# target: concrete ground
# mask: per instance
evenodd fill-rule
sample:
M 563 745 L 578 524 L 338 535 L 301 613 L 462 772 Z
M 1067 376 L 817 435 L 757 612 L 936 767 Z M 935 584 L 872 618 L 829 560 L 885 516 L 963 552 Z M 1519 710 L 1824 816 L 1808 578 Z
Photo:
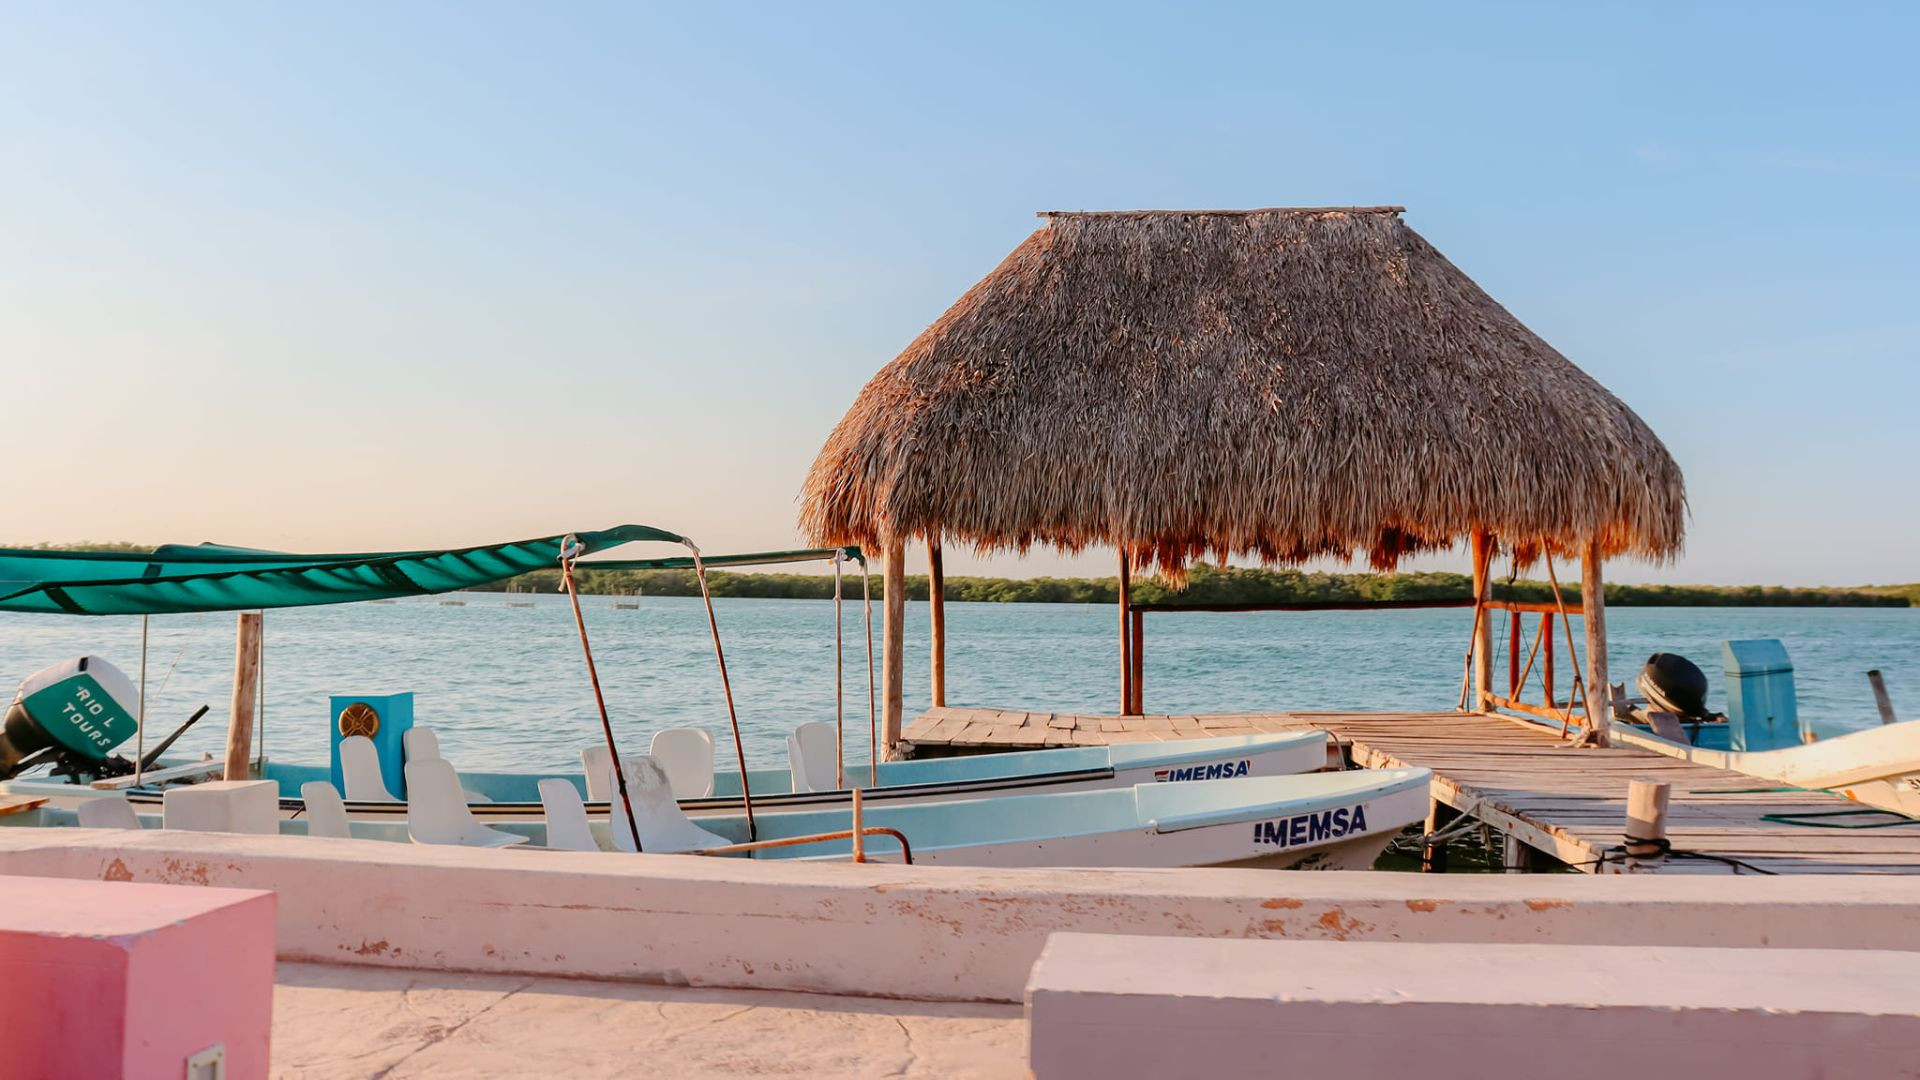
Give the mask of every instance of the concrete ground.
M 1000 1078 L 1027 1075 L 1025 1026 L 1021 1006 L 890 1001 L 777 992 L 689 989 L 625 983 L 284 963 L 277 968 L 272 1050 L 274 1076 L 289 1079 L 530 1076 L 603 1077 L 731 1077 L 762 1076 Z

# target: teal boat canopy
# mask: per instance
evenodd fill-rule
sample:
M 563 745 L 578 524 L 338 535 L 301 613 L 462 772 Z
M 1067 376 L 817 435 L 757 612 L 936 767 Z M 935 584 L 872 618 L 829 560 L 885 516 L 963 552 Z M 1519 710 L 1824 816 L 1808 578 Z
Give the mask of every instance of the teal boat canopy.
M 192 613 L 323 605 L 443 593 L 487 584 L 556 565 L 561 543 L 570 536 L 586 555 L 642 540 L 689 544 L 680 534 L 642 525 L 623 525 L 612 528 L 455 549 L 343 554 L 297 554 L 211 544 L 164 545 L 147 554 L 0 548 L 0 611 L 102 615 Z
M 750 553 L 711 555 L 701 554 L 700 564 L 706 568 L 793 563 L 833 559 L 837 556 L 849 561 L 865 563 L 864 555 L 856 545 L 839 548 L 816 548 Z M 690 556 L 672 557 L 640 560 L 620 559 L 581 561 L 576 566 L 582 570 L 644 570 L 693 569 L 696 561 Z

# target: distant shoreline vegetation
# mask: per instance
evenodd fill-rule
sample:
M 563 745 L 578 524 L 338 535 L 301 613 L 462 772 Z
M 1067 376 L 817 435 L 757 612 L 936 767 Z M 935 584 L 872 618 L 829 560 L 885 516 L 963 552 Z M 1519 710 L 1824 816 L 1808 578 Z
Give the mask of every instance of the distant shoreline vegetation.
M 1131 583 L 1131 597 L 1136 603 L 1205 604 L 1469 600 L 1473 594 L 1470 576 L 1455 573 L 1343 574 L 1196 565 L 1184 590 L 1173 589 L 1152 577 Z M 1855 588 L 1795 588 L 1768 586 L 1607 585 L 1609 606 L 1698 606 L 1881 607 L 1920 606 L 1920 585 Z M 943 581 L 948 602 L 1115 604 L 1119 598 L 1117 578 L 1009 578 L 949 576 Z M 819 574 L 708 572 L 710 588 L 715 596 L 823 600 L 833 596 L 833 578 Z M 582 593 L 698 596 L 698 584 L 691 570 L 583 571 L 575 576 Z M 1523 580 L 1509 584 L 1497 580 L 1492 593 L 1498 599 L 1550 601 L 1553 593 L 1548 582 Z M 510 586 L 549 592 L 560 587 L 558 571 L 540 571 L 489 587 L 483 591 L 504 591 Z M 924 601 L 929 593 L 926 576 L 907 577 L 908 598 Z M 855 601 L 862 596 L 858 574 L 850 574 L 843 582 L 844 596 Z M 1579 586 L 1562 582 L 1563 596 L 1578 603 Z M 877 573 L 872 580 L 873 598 L 881 599 L 884 585 Z
M 1184 590 L 1171 588 L 1151 576 L 1130 584 L 1135 603 L 1170 604 L 1341 603 L 1471 599 L 1473 586 L 1468 575 L 1441 572 L 1336 574 L 1293 570 L 1226 568 L 1197 563 Z M 1606 601 L 1613 606 L 1920 607 L 1920 584 L 1851 587 L 1708 586 L 1607 584 Z M 950 576 L 945 578 L 945 599 L 955 602 L 1115 604 L 1118 599 L 1118 578 L 1010 578 Z M 714 596 L 786 599 L 831 599 L 834 579 L 824 574 L 708 572 Z M 582 568 L 575 578 L 581 592 L 596 595 L 632 594 L 638 591 L 657 596 L 698 596 L 700 591 L 692 570 L 600 571 Z M 487 592 L 559 590 L 558 570 L 542 570 L 473 590 Z M 1549 601 L 1553 593 L 1547 581 L 1495 581 L 1493 595 L 1502 600 Z M 14 545 L 47 549 L 145 553 L 153 547 L 128 543 Z M 928 594 L 928 578 L 910 575 L 907 579 L 909 599 L 924 601 Z M 860 599 L 860 578 L 850 570 L 842 585 L 847 599 Z M 1576 603 L 1580 595 L 1577 583 L 1561 582 L 1563 596 Z M 872 598 L 883 598 L 883 581 L 877 573 L 872 578 Z

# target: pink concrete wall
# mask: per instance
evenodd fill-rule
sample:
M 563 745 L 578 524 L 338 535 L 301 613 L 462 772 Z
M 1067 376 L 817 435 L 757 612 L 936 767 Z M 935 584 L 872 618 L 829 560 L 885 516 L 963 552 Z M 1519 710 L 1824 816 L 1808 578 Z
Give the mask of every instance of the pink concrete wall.
M 0 1074 L 10 1078 L 122 1077 L 179 1080 L 187 1056 L 218 1042 L 225 1045 L 229 1080 L 267 1076 L 273 988 L 275 898 L 270 892 L 11 876 L 0 879 L 0 1015 L 7 1017 L 7 1035 L 0 1049 Z
M 1795 1080 L 1920 1076 L 1920 1000 L 1911 992 L 1913 956 L 1900 952 L 1623 946 L 1426 944 L 1390 942 L 1234 941 L 1065 934 L 1053 936 L 1033 971 L 1028 991 L 1031 1067 L 1036 1078 L 1203 1075 L 1216 1080 L 1296 1076 L 1325 1080 L 1373 1080 L 1412 1072 L 1423 1080 L 1704 1080 L 1713 1076 Z
M 1815 947 L 1920 951 L 1920 878 L 1451 875 L 1277 872 L 1258 870 L 1032 870 L 775 863 L 673 856 L 475 850 L 347 840 L 192 833 L 0 828 L 0 872 L 268 888 L 280 893 L 279 949 L 283 959 L 937 999 L 1019 1001 L 1031 966 L 1051 932 L 1338 940 Z

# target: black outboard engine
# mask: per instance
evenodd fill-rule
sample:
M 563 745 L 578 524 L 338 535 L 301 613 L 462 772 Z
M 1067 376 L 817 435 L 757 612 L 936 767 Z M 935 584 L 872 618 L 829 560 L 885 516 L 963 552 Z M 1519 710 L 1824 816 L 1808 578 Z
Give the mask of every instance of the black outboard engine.
M 106 774 L 108 754 L 137 731 L 137 694 L 130 680 L 114 666 L 98 656 L 83 656 L 51 666 L 23 680 L 0 725 L 0 780 L 13 776 L 30 757 L 36 763 L 52 758 L 62 762 L 60 771 L 77 776 Z
M 1652 655 L 1637 677 L 1636 684 L 1654 708 L 1688 720 L 1700 721 L 1708 718 L 1706 703 L 1708 688 L 1707 678 L 1697 665 L 1677 654 L 1657 653 Z

